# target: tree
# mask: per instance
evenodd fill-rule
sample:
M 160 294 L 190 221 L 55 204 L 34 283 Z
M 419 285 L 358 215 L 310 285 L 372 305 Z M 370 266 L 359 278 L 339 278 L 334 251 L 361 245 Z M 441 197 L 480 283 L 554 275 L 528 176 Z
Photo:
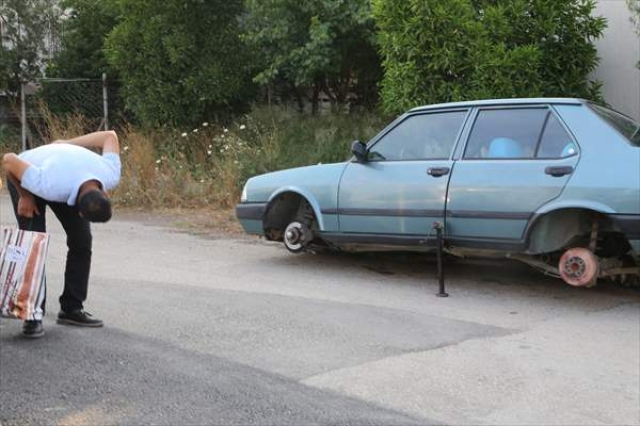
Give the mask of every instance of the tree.
M 387 111 L 398 112 L 420 104 L 461 100 L 505 97 L 572 96 L 599 99 L 600 84 L 589 81 L 588 76 L 598 63 L 593 40 L 600 36 L 606 24 L 604 19 L 590 16 L 595 6 L 592 0 L 374 0 L 374 18 L 377 23 L 385 73 L 382 84 L 383 105 Z
M 640 34 L 640 0 L 627 0 L 627 4 L 632 14 L 632 21 L 635 24 L 637 32 Z
M 11 96 L 15 96 L 19 93 L 21 82 L 31 82 L 42 76 L 45 58 L 50 52 L 57 37 L 59 20 L 61 12 L 55 0 L 0 0 L 0 26 L 1 30 L 0 45 L 0 92 L 5 92 Z
M 111 75 L 115 72 L 110 68 L 104 53 L 104 43 L 107 35 L 111 32 L 118 22 L 118 11 L 117 0 L 62 0 L 60 6 L 69 12 L 64 22 L 64 30 L 61 40 L 61 49 L 47 66 L 47 76 L 52 77 L 83 78 L 100 78 L 103 73 Z
M 304 99 L 309 93 L 313 111 L 317 110 L 320 92 L 328 96 L 333 104 L 345 104 L 350 96 L 356 95 L 356 102 L 373 105 L 377 100 L 377 84 L 382 75 L 375 37 L 375 25 L 371 12 L 370 0 L 278 0 L 274 1 L 246 0 L 247 14 L 243 20 L 244 37 L 259 58 L 259 68 L 254 80 L 259 83 L 271 87 L 277 86 L 291 88 L 301 108 Z
M 243 12 L 242 0 L 120 0 L 120 21 L 107 38 L 106 49 L 108 61 L 119 73 L 127 106 L 144 124 L 155 125 L 167 124 L 178 125 L 192 125 L 215 116 L 219 117 L 242 107 L 252 96 L 252 85 L 247 71 L 248 58 L 239 38 L 238 16 Z
M 95 125 L 92 119 L 102 118 L 103 98 L 101 83 L 93 81 L 83 81 L 101 79 L 103 72 L 108 76 L 109 112 L 110 117 L 118 117 L 122 111 L 118 95 L 119 88 L 117 74 L 113 68 L 108 65 L 104 49 L 105 38 L 117 24 L 119 11 L 116 0 L 61 0 L 60 5 L 65 12 L 60 50 L 54 54 L 51 60 L 47 63 L 46 72 L 47 77 L 54 78 L 74 79 L 74 81 L 60 82 L 43 81 L 39 95 L 46 105 L 50 113 L 58 116 L 70 113 L 83 115 L 91 127 Z
M 627 4 L 632 15 L 631 19 L 636 28 L 636 32 L 640 37 L 640 0 L 627 0 Z M 640 60 L 637 65 L 640 70 Z

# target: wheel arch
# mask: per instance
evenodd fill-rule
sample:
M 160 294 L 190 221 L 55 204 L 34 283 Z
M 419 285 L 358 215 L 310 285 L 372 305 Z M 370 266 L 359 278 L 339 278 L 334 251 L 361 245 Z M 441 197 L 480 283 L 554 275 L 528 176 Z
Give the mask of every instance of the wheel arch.
M 597 202 L 566 202 L 547 205 L 535 213 L 531 218 L 525 230 L 524 238 L 527 254 L 537 254 L 555 251 L 563 248 L 578 236 L 587 234 L 591 231 L 594 215 L 599 215 L 600 231 L 609 232 L 616 232 L 615 226 L 609 215 L 616 213 L 611 207 Z
M 295 217 L 300 202 L 305 201 L 309 205 L 313 212 L 319 231 L 324 230 L 324 225 L 319 204 L 315 198 L 309 192 L 297 187 L 290 186 L 281 188 L 274 192 L 268 199 L 263 218 L 263 228 L 267 236 L 269 229 L 275 228 L 283 231 L 289 220 Z

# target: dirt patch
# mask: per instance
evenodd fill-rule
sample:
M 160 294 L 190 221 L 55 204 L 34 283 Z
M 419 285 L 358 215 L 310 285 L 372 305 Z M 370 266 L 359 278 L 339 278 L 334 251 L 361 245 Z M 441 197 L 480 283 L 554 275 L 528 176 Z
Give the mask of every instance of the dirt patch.
M 124 220 L 138 221 L 154 225 L 163 226 L 190 233 L 217 234 L 236 236 L 244 235 L 244 232 L 236 217 L 234 208 L 203 208 L 193 209 L 169 208 L 150 210 L 142 210 L 119 207 L 114 214 L 114 218 Z

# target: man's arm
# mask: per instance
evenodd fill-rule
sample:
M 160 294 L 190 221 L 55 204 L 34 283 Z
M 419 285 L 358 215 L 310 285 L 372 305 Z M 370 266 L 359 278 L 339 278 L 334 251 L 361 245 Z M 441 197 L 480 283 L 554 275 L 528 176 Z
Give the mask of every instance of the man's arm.
M 117 135 L 114 131 L 100 131 L 98 132 L 91 133 L 67 140 L 61 140 L 53 142 L 55 143 L 64 143 L 71 144 L 87 148 L 97 148 L 101 149 L 103 154 L 109 152 L 119 154 L 119 143 Z
M 3 156 L 2 168 L 16 188 L 21 196 L 25 195 L 30 193 L 21 187 L 20 183 L 25 172 L 29 168 L 30 164 L 20 158 L 14 153 L 8 153 Z
M 2 168 L 6 174 L 8 179 L 16 189 L 19 195 L 18 206 L 17 205 L 18 215 L 29 218 L 40 214 L 36 204 L 34 195 L 22 187 L 21 183 L 22 177 L 26 170 L 32 165 L 18 157 L 15 153 L 8 153 L 3 156 L 2 164 Z

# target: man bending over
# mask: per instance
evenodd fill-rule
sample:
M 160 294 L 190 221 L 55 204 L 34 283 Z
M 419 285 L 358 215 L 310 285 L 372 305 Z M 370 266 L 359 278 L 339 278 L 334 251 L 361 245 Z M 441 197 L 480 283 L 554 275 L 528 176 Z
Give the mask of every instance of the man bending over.
M 83 304 L 87 296 L 92 250 L 92 237 L 89 222 L 107 222 L 111 217 L 111 204 L 106 191 L 115 187 L 119 183 L 121 168 L 118 137 L 114 131 L 104 131 L 87 134 L 68 140 L 57 140 L 50 144 L 25 151 L 20 154 L 8 153 L 3 156 L 2 167 L 8 178 L 8 186 L 19 228 L 46 233 L 45 210 L 48 205 L 59 220 L 66 234 L 68 250 L 66 262 L 63 292 L 59 299 L 61 308 L 56 322 L 63 324 L 90 327 L 101 327 L 103 322 L 84 311 Z M 32 338 L 41 337 L 44 333 L 41 320 L 25 321 L 22 334 Z M 92 149 L 99 149 L 102 155 L 95 153 Z M 41 307 L 44 315 L 45 305 L 44 300 Z

